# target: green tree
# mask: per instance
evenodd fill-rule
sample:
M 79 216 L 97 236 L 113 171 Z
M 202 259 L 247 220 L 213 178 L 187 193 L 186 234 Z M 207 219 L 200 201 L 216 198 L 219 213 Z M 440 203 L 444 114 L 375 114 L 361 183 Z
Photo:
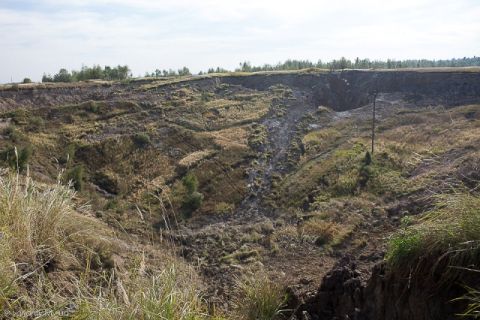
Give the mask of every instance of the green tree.
M 55 82 L 72 82 L 73 78 L 71 73 L 69 73 L 66 69 L 62 68 L 63 69 L 60 69 L 58 73 L 54 75 L 53 80 Z

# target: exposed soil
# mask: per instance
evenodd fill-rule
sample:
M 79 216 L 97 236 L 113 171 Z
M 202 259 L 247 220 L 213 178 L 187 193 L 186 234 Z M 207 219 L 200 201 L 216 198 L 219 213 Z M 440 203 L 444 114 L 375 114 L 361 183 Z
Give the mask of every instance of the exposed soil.
M 332 164 L 338 155 L 354 153 L 355 167 L 368 149 L 372 93 L 377 92 L 377 117 L 383 161 L 408 168 L 398 174 L 398 179 L 411 180 L 431 174 L 439 181 L 452 172 L 469 183 L 479 177 L 476 162 L 467 156 L 475 149 L 440 150 L 438 155 L 423 154 L 407 163 L 388 157 L 409 152 L 389 130 L 405 128 L 404 134 L 412 133 L 411 126 L 428 126 L 427 120 L 438 113 L 448 121 L 446 108 L 480 102 L 480 74 L 475 72 L 388 72 L 347 71 L 331 73 L 275 74 L 197 78 L 169 83 L 158 81 L 140 81 L 127 84 L 89 84 L 41 89 L 0 90 L 0 110 L 5 111 L 0 126 L 7 128 L 12 121 L 30 136 L 36 149 L 36 158 L 31 171 L 45 180 L 56 178 L 60 155 L 71 143 L 76 145 L 75 162 L 86 167 L 87 189 L 85 195 L 98 197 L 93 205 L 99 216 L 110 224 L 137 235 L 145 241 L 150 237 L 174 239 L 179 256 L 198 268 L 208 286 L 204 296 L 221 309 L 229 310 L 236 291 L 236 280 L 243 275 L 265 270 L 271 278 L 285 285 L 300 307 L 297 314 L 299 320 L 305 311 L 323 320 L 348 315 L 355 318 L 355 308 L 364 308 L 368 283 L 378 281 L 369 277 L 373 266 L 383 261 L 387 238 L 400 226 L 403 216 L 420 214 L 430 205 L 425 196 L 438 189 L 377 193 L 357 189 L 333 195 L 325 191 L 332 187 L 327 175 L 318 174 L 319 170 Z M 204 204 L 187 219 L 166 217 L 164 203 L 159 204 L 154 201 L 169 191 L 174 203 L 169 209 L 180 209 L 175 197 L 187 170 L 199 176 L 201 192 L 205 195 Z M 303 235 L 303 228 L 309 221 L 322 220 L 330 211 L 334 212 L 328 218 L 341 235 L 327 243 Z M 18 114 L 11 113 L 20 109 L 45 120 L 47 126 L 33 134 Z M 318 151 L 306 150 L 305 136 L 310 133 L 328 132 L 317 140 Z M 148 132 L 151 142 L 146 146 L 135 146 L 135 133 Z M 477 121 L 478 113 L 469 109 L 462 121 Z M 5 133 L 0 141 L 3 147 L 12 145 Z M 221 213 L 214 211 L 219 202 L 227 208 Z M 330 308 L 341 304 L 345 310 L 337 313 Z M 345 168 L 340 166 L 336 173 L 339 178 Z M 299 201 L 292 198 L 305 189 Z M 328 307 L 321 300 L 330 295 Z M 461 165 L 454 160 L 460 157 L 465 158 Z M 181 165 L 186 159 L 194 159 L 187 165 Z M 396 148 L 394 152 L 387 148 L 388 144 Z M 397 319 L 406 319 L 403 313 Z

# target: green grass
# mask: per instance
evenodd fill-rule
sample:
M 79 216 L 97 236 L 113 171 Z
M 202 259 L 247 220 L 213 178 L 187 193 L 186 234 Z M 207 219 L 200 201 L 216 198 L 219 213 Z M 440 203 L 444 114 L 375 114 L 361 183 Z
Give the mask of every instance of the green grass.
M 469 287 L 466 287 L 466 294 L 452 301 L 463 301 L 467 302 L 467 307 L 463 313 L 456 315 L 462 317 L 476 319 L 480 319 L 480 291 L 477 289 Z M 480 272 L 479 270 L 475 270 L 475 272 Z
M 452 277 L 456 277 L 461 272 L 461 268 L 476 264 L 480 258 L 480 197 L 466 192 L 455 192 L 457 193 L 438 196 L 436 208 L 429 212 L 414 225 L 408 226 L 393 236 L 390 240 L 386 259 L 390 267 L 396 270 L 407 270 L 424 261 L 428 261 L 436 266 L 443 267 L 447 266 L 445 273 Z

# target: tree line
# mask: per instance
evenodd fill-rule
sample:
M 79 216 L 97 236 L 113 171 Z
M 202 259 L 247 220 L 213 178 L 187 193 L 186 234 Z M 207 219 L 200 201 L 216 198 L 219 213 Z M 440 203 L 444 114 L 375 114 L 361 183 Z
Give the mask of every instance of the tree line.
M 319 60 L 315 63 L 308 60 L 286 60 L 275 65 L 265 64 L 261 66 L 253 66 L 248 62 L 242 62 L 235 71 L 240 72 L 276 71 L 287 70 L 297 70 L 309 68 L 317 68 L 333 70 L 344 69 L 389 69 L 412 68 L 450 67 L 457 67 L 480 66 L 480 57 L 467 57 L 456 59 L 433 60 L 425 59 L 417 59 L 397 60 L 393 59 L 381 60 L 371 60 L 367 58 L 361 59 L 358 57 L 353 61 L 344 57 L 326 62 Z
M 113 80 L 123 80 L 127 79 L 131 77 L 131 71 L 127 65 L 123 66 L 119 65 L 115 67 L 106 66 L 103 68 L 98 65 L 91 66 L 93 67 L 83 66 L 80 71 L 73 70 L 70 72 L 63 68 L 59 70 L 59 72 L 53 75 L 48 74 L 43 74 L 42 82 L 72 82 L 88 80 L 92 79 Z
M 192 75 L 192 74 L 188 68 L 184 66 L 183 68 L 176 70 L 171 69 L 165 70 L 156 69 L 155 71 L 150 73 L 148 72 L 145 73 L 145 77 L 168 77 L 183 76 Z
M 438 60 L 420 59 L 394 60 L 396 59 L 378 60 L 371 60 L 367 58 L 362 59 L 358 58 L 351 60 L 344 57 L 326 62 L 319 60 L 316 63 L 308 60 L 301 60 L 289 59 L 274 65 L 270 64 L 255 66 L 246 61 L 239 64 L 239 67 L 233 71 L 237 72 L 281 71 L 308 69 L 309 68 L 317 68 L 333 70 L 354 69 L 390 69 L 413 68 L 452 67 L 459 67 L 480 66 L 480 57 L 469 57 Z M 119 65 L 115 67 L 94 65 L 93 67 L 84 66 L 78 71 L 75 70 L 69 71 L 63 68 L 57 73 L 53 75 L 48 74 L 44 74 L 42 78 L 42 82 L 71 82 L 88 80 L 92 79 L 115 80 L 125 80 L 132 77 L 131 70 L 127 65 L 123 66 Z M 155 69 L 155 71 L 145 73 L 145 77 L 166 77 L 187 76 L 192 74 L 188 67 L 184 67 L 177 70 L 170 69 L 166 70 Z M 200 71 L 198 75 L 217 73 L 227 73 L 232 71 L 219 67 L 214 68 L 210 68 L 206 71 Z M 32 82 L 27 77 L 24 81 Z

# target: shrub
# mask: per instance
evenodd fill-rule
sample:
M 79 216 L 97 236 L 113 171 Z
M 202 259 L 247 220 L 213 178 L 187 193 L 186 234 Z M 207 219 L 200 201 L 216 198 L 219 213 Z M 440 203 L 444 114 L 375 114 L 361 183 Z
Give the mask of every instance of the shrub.
M 359 177 L 358 182 L 361 188 L 365 188 L 368 182 L 371 178 L 373 174 L 372 170 L 370 166 L 372 163 L 372 158 L 370 154 L 371 153 L 367 151 L 365 155 L 365 157 L 361 166 L 359 170 Z
M 21 141 L 25 138 L 23 134 L 14 126 L 12 125 L 10 125 L 4 129 L 4 135 L 8 137 L 12 142 L 17 143 Z
M 24 78 L 22 82 L 23 83 L 25 84 L 32 83 L 32 80 L 29 78 Z
M 150 137 L 148 134 L 144 133 L 136 133 L 132 138 L 133 141 L 136 146 L 140 148 L 144 148 L 150 144 L 151 142 Z
M 70 169 L 66 172 L 64 177 L 64 181 L 69 183 L 71 182 L 75 190 L 80 191 L 84 190 L 83 189 L 84 171 L 84 170 L 83 166 L 79 165 Z
M 198 192 L 194 192 L 188 195 L 187 195 L 182 205 L 183 210 L 186 216 L 186 217 L 190 217 L 192 212 L 196 210 L 201 207 L 204 198 L 203 194 L 202 194 Z
M 24 171 L 27 167 L 29 161 L 33 153 L 33 149 L 31 145 L 27 145 L 18 151 L 16 147 L 10 147 L 5 150 L 1 153 L 1 157 L 11 168 L 20 172 Z
M 26 110 L 24 109 L 18 109 L 8 113 L 7 116 L 11 117 L 12 118 L 12 122 L 17 125 L 22 125 L 27 124 L 27 116 L 28 114 Z
M 83 103 L 82 106 L 86 111 L 94 113 L 98 113 L 100 109 L 99 106 L 99 104 L 95 101 L 90 101 Z
M 27 130 L 34 132 L 38 132 L 42 130 L 44 127 L 44 122 L 43 118 L 36 116 L 29 118 L 27 128 Z
M 196 210 L 201 207 L 204 198 L 203 194 L 197 191 L 198 187 L 198 181 L 195 175 L 191 173 L 189 173 L 182 179 L 182 183 L 186 190 L 186 193 L 182 202 L 182 211 L 185 217 L 190 217 L 192 213 Z
M 245 279 L 237 281 L 237 286 L 240 293 L 236 300 L 236 312 L 240 319 L 251 320 L 272 320 L 283 313 L 282 307 L 284 307 L 287 299 L 287 296 L 280 286 L 276 283 L 272 281 L 264 274 L 260 274 L 255 277 Z
M 59 163 L 69 166 L 68 165 L 74 160 L 76 149 L 76 145 L 72 143 L 71 143 L 66 146 L 66 148 L 65 153 L 58 158 Z
M 96 172 L 93 177 L 93 182 L 98 186 L 107 192 L 111 194 L 115 194 L 116 195 L 124 193 L 127 189 L 127 186 L 123 183 L 121 181 L 116 175 L 110 172 Z
M 190 173 L 189 173 L 182 179 L 182 183 L 190 194 L 196 192 L 198 188 L 198 180 L 194 174 Z

